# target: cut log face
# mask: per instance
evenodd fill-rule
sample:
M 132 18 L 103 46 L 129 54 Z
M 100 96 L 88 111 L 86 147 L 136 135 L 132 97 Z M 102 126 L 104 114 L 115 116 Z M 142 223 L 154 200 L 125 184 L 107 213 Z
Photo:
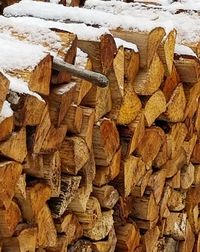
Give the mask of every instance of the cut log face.
M 26 137 L 26 128 L 22 128 L 19 132 L 13 132 L 10 138 L 7 140 L 3 142 L 0 142 L 0 154 L 6 157 L 14 160 L 21 163 L 23 162 L 27 154 Z M 20 149 L 19 147 L 20 145 Z
M 22 219 L 21 212 L 17 204 L 13 201 L 12 201 L 9 206 L 6 210 L 0 210 L 0 236 L 3 237 L 10 237 L 13 235 L 17 225 Z
M 10 161 L 6 162 L 1 162 L 0 165 L 0 189 L 0 204 L 1 208 L 6 207 L 4 208 L 8 208 L 15 193 L 15 188 L 18 181 L 20 177 L 22 171 L 22 167 L 21 164 L 18 163 L 13 161 Z
M 93 131 L 93 143 L 95 159 L 96 165 L 104 166 L 108 166 L 110 163 L 113 157 L 119 146 L 119 134 L 117 130 L 116 126 L 114 122 L 108 119 L 103 119 L 105 120 L 102 120 L 94 126 Z
M 0 84 L 1 82 L 0 89 L 0 111 L 2 110 L 3 104 L 6 99 L 6 97 L 9 91 L 9 80 L 4 76 L 2 72 L 0 72 Z
M 85 164 L 88 161 L 89 157 L 89 151 L 86 142 L 80 137 L 75 136 L 73 137 L 66 137 L 63 142 L 60 149 L 61 164 L 61 168 L 63 173 L 68 173 L 74 175 L 76 175 L 78 172 Z

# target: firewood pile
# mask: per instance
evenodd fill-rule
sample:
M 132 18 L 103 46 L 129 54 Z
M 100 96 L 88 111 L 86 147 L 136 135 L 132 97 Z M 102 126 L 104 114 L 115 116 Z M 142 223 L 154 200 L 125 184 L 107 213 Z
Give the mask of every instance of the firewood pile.
M 171 10 L 165 10 L 148 5 L 94 1 L 87 0 L 84 8 L 76 8 L 36 1 L 24 1 L 4 9 L 4 16 L 0 16 L 0 168 L 0 251 L 39 252 L 93 252 L 141 252 L 145 251 L 174 252 L 200 252 L 200 124 L 200 42 L 198 13 L 185 11 L 176 14 Z M 81 71 L 89 70 L 105 75 L 109 80 L 109 86 L 102 88 L 87 80 L 77 77 L 63 69 L 54 68 L 57 61 L 73 64 Z M 151 20 L 152 11 L 154 17 L 160 13 L 174 17 L 174 26 L 162 20 Z M 178 22 L 184 16 L 187 22 L 194 20 L 189 30 Z M 130 9 L 135 17 L 122 15 L 122 7 Z M 146 19 L 136 15 L 140 6 L 147 14 Z

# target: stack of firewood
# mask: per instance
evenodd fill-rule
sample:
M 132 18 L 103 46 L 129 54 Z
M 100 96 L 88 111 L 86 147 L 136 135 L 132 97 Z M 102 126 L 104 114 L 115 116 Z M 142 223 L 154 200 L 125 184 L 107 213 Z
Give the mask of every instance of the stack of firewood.
M 200 186 L 200 119 L 200 62 L 195 53 L 187 46 L 177 45 L 174 53 L 177 32 L 174 28 L 167 32 L 164 28 L 151 25 L 144 31 L 101 26 L 101 21 L 93 23 L 97 28 L 83 24 L 69 24 L 70 18 L 66 16 L 67 24 L 28 17 L 8 18 L 0 17 L 0 67 L 1 71 L 0 100 L 0 173 L 2 177 L 0 187 L 0 246 L 2 251 L 68 251 L 72 252 L 91 251 L 99 252 L 130 251 L 163 251 L 200 252 L 200 223 L 199 213 L 200 197 L 198 193 Z M 108 77 L 110 86 L 103 88 L 99 87 L 85 80 L 75 77 L 63 70 L 55 70 L 53 62 L 57 59 L 74 64 L 80 68 L 102 73 Z M 37 16 L 35 9 L 38 5 L 40 18 L 58 20 L 48 9 L 51 3 L 33 3 L 33 7 L 26 12 L 26 2 L 4 10 L 7 16 Z M 58 6 L 60 13 L 73 12 L 72 8 Z M 79 9 L 80 13 L 88 13 L 89 10 Z M 90 10 L 91 16 L 95 16 L 95 10 Z M 196 44 L 190 47 L 196 51 Z M 28 2 L 29 8 L 32 3 Z

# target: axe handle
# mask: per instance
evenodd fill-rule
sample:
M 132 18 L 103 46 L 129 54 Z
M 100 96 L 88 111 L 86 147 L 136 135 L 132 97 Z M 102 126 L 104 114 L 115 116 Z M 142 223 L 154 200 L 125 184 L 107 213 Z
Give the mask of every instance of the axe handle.
M 104 87 L 108 86 L 109 82 L 108 78 L 105 75 L 95 72 L 79 68 L 71 64 L 64 62 L 61 61 L 54 58 L 53 63 L 53 69 L 59 71 L 66 71 L 79 78 L 84 79 L 100 87 Z

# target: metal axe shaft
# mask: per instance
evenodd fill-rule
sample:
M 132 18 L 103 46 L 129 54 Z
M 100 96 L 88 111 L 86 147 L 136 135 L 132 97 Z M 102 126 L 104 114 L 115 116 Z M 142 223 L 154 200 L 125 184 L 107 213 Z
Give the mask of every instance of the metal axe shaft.
M 104 87 L 108 86 L 109 82 L 108 78 L 105 75 L 95 72 L 79 68 L 73 65 L 59 60 L 54 58 L 53 63 L 53 69 L 59 71 L 66 71 L 79 78 L 84 79 L 100 87 Z

